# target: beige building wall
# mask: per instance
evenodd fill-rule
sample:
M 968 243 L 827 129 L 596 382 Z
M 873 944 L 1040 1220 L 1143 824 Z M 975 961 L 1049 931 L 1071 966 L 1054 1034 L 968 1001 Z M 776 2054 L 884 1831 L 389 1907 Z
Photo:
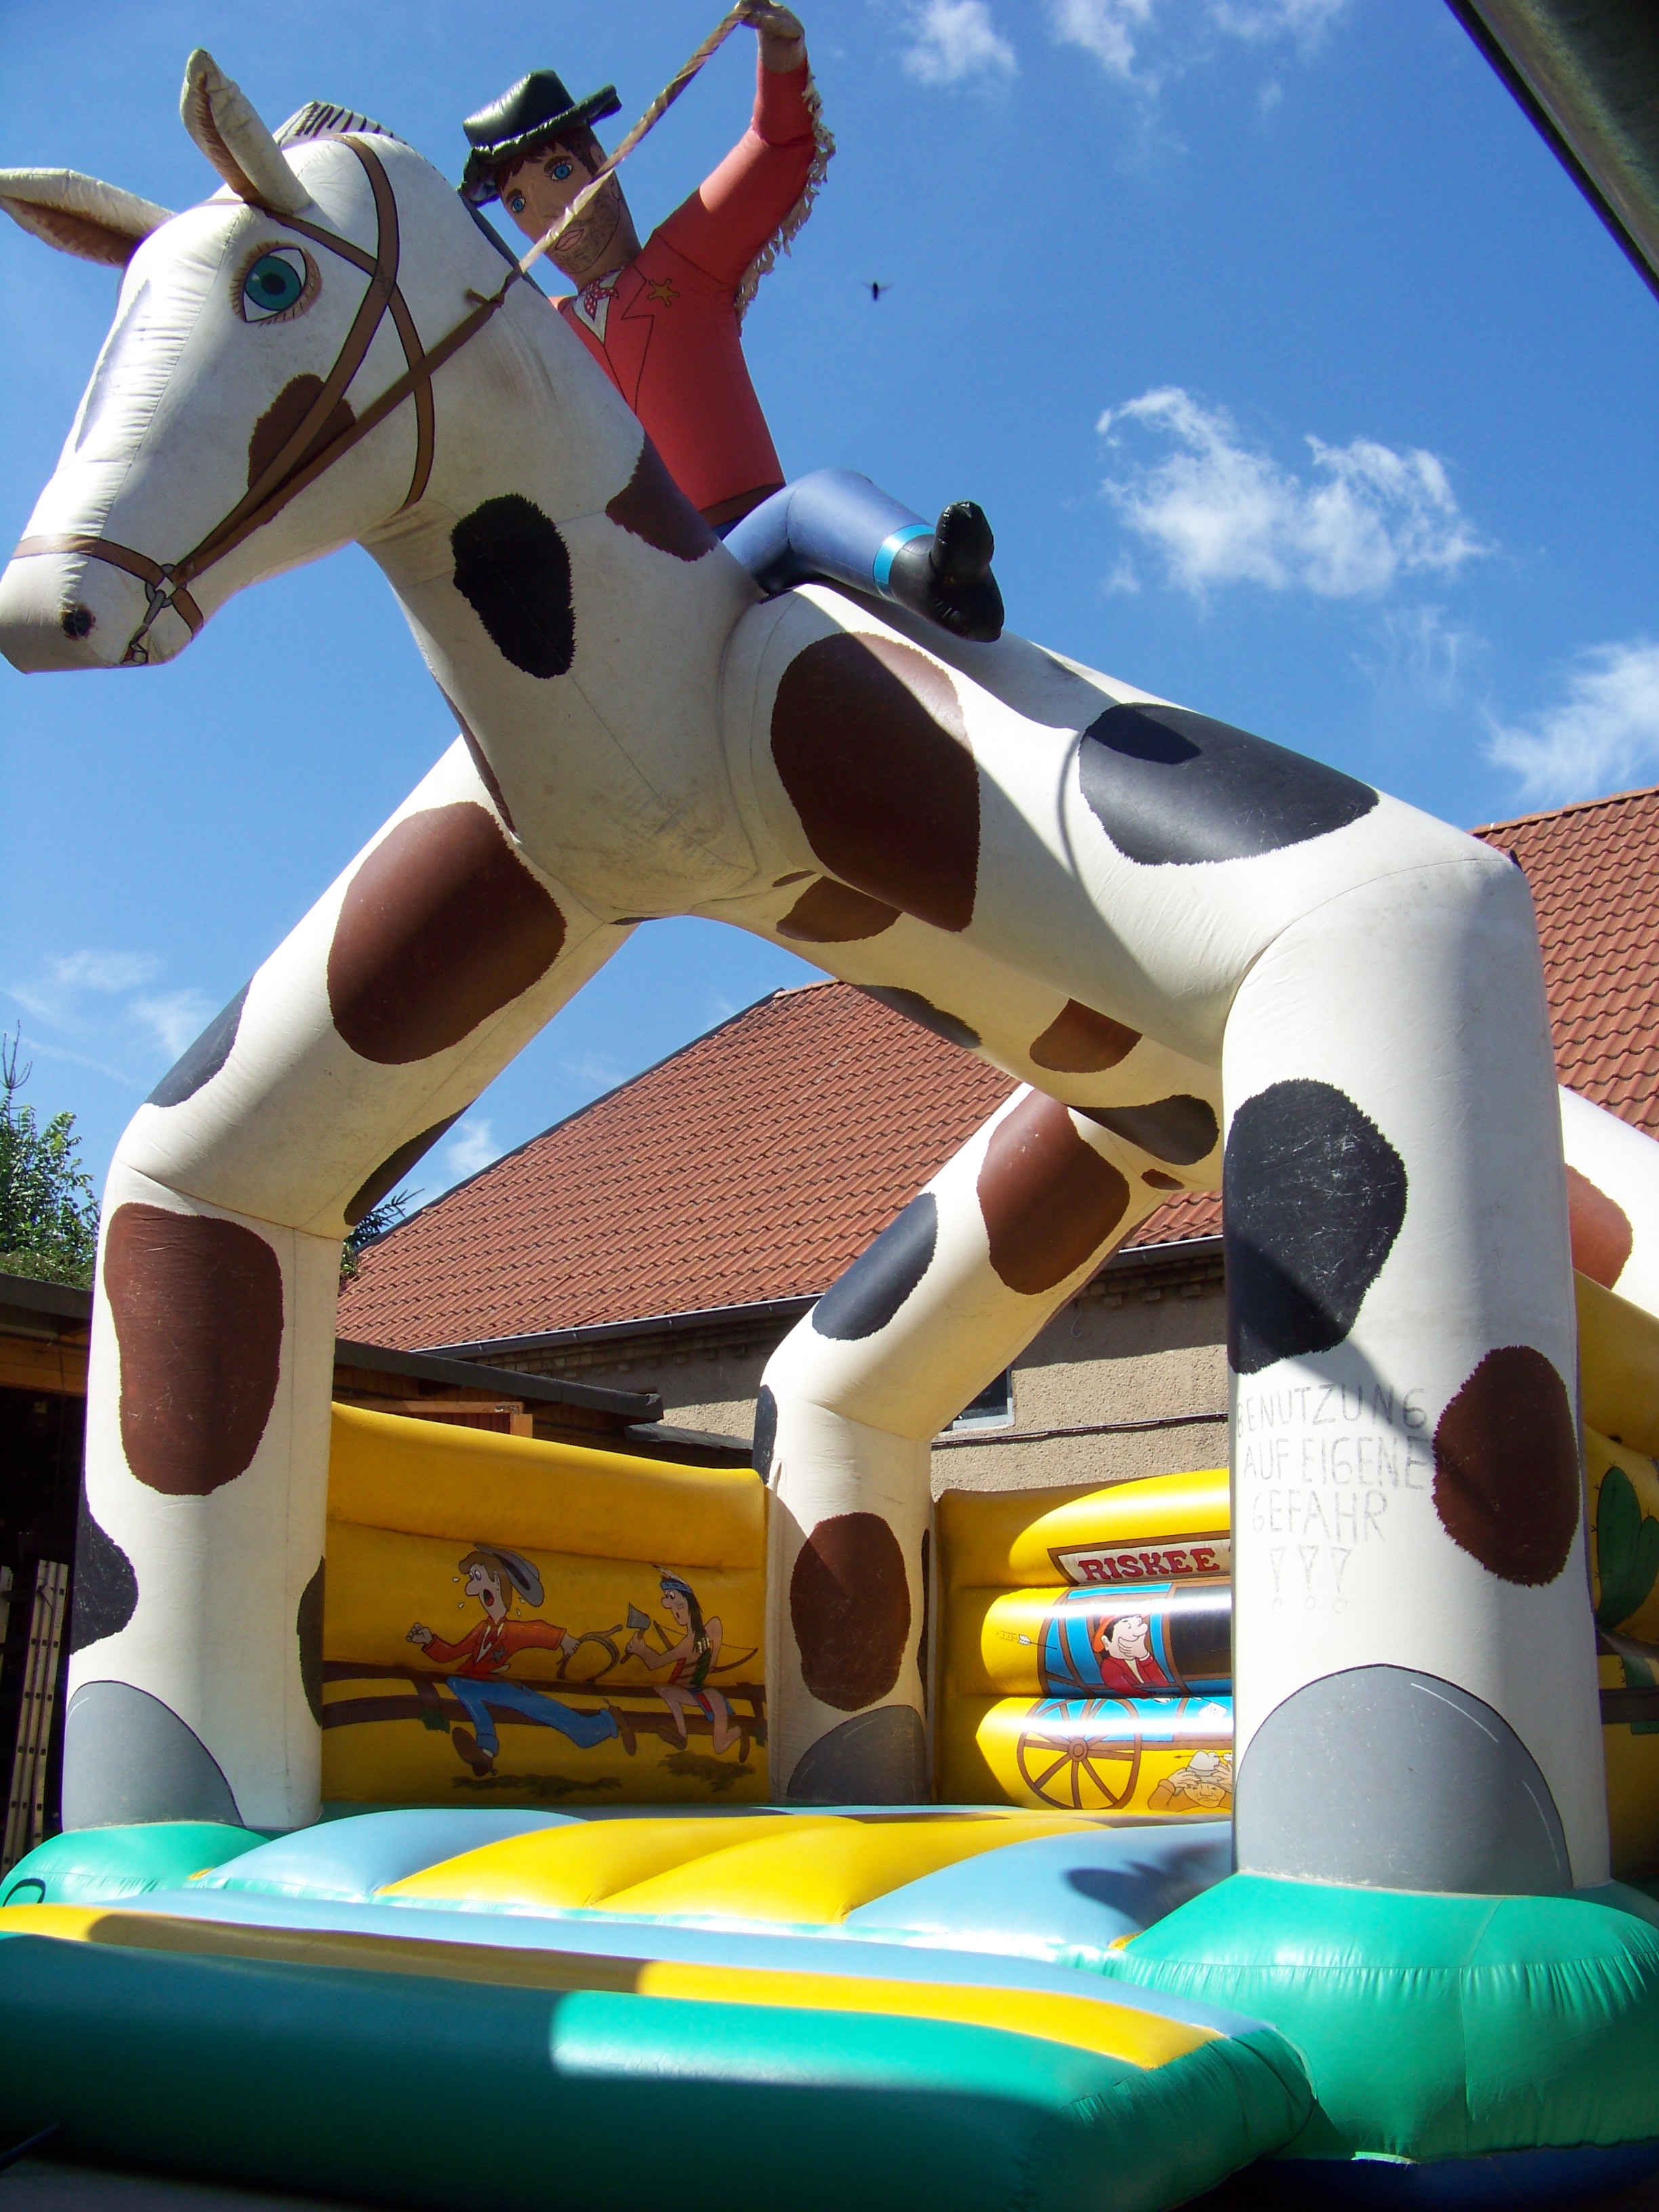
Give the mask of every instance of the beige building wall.
M 935 1444 L 933 1487 L 986 1491 L 1099 1483 L 1225 1464 L 1227 1454 L 1224 1294 L 1218 1242 L 1121 1255 L 1054 1317 L 1012 1367 L 1012 1420 L 1006 1426 L 948 1433 Z M 501 1363 L 618 1389 L 659 1391 L 667 1424 L 746 1438 L 750 1434 L 763 1369 L 789 1322 L 757 1323 L 735 1314 L 680 1330 L 633 1334 L 518 1355 Z

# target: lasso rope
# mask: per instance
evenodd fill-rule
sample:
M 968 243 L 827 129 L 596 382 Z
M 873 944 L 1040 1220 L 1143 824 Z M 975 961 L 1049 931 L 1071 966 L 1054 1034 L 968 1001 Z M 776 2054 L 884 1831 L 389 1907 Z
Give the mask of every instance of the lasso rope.
M 741 1 L 726 15 L 653 101 L 613 153 L 606 158 L 560 218 L 534 244 L 518 263 L 520 273 L 526 274 L 540 257 L 550 252 L 592 201 L 608 178 L 641 143 L 732 32 L 748 15 L 747 6 Z

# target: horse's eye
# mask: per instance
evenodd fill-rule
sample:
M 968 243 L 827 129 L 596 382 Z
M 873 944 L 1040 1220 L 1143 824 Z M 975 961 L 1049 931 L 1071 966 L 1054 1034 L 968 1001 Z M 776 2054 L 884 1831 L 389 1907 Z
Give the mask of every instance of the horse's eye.
M 268 321 L 284 316 L 306 303 L 316 287 L 307 258 L 300 248 L 285 246 L 264 251 L 246 271 L 241 284 L 239 306 L 244 319 L 253 323 Z

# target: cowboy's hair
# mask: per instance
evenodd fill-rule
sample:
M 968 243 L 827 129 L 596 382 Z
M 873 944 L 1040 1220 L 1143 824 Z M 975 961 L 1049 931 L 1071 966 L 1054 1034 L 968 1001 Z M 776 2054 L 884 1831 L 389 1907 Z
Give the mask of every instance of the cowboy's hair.
M 476 1566 L 483 1568 L 505 1592 L 514 1589 L 512 1580 L 500 1555 L 493 1551 L 474 1548 L 461 1557 L 458 1563 L 459 1569 L 465 1574 Z
M 589 125 L 568 126 L 534 143 L 498 166 L 491 173 L 491 183 L 497 196 L 503 194 L 510 180 L 524 167 L 545 158 L 553 147 L 564 149 L 582 163 L 591 179 L 605 157 L 598 137 Z

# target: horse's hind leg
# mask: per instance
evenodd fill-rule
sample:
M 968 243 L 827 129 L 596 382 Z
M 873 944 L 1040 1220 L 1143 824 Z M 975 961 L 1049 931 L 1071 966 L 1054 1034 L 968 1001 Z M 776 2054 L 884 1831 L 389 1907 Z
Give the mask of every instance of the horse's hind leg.
M 341 1238 L 623 939 L 518 857 L 459 742 L 141 1107 L 119 1146 L 106 1188 L 90 1361 L 85 1512 L 78 1540 L 63 1801 L 66 1827 L 191 1817 L 286 1828 L 316 1818 L 319 1777 L 322 1589 L 334 1320 Z
M 908 1802 L 933 1795 L 925 1723 L 931 1439 L 1016 1354 L 1166 1193 L 1146 1185 L 1146 1156 L 1040 1092 L 1023 1091 L 990 1118 L 794 1328 L 767 1364 L 756 1455 L 775 1496 L 769 1534 L 767 1674 L 774 1796 L 818 1802 Z

